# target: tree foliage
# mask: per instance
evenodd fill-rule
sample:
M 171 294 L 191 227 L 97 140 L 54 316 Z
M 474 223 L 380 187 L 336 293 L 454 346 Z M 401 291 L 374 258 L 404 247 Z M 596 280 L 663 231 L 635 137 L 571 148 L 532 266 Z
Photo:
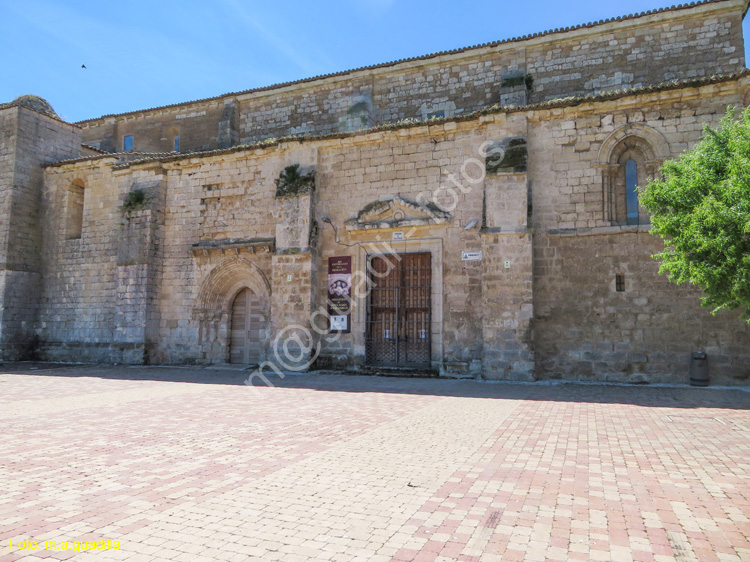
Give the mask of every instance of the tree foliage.
M 676 160 L 667 161 L 662 167 L 662 177 L 654 180 L 639 190 L 641 204 L 652 213 L 652 233 L 660 236 L 665 240 L 666 249 L 652 257 L 661 260 L 660 273 L 667 272 L 669 280 L 677 284 L 687 282 L 700 286 L 703 291 L 702 304 L 717 311 L 724 309 L 744 309 L 744 316 L 750 323 L 750 107 L 738 115 L 731 107 L 717 130 L 705 126 L 703 139 L 691 150 L 685 152 Z

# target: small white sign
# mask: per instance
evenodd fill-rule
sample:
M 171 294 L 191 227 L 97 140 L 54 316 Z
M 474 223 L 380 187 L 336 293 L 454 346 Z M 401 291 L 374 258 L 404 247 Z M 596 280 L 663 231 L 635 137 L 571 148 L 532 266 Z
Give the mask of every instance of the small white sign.
M 404 239 L 404 233 L 402 232 L 393 232 L 392 239 L 392 240 L 397 241 L 403 241 Z
M 347 324 L 348 316 L 330 316 L 330 331 L 345 331 L 347 328 Z
M 482 251 L 462 251 L 462 261 L 478 261 L 482 259 Z

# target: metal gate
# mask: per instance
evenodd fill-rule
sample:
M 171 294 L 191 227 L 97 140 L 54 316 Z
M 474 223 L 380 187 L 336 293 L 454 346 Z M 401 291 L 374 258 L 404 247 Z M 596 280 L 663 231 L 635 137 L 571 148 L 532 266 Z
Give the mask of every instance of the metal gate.
M 366 330 L 366 360 L 369 365 L 424 368 L 430 366 L 431 348 L 431 255 L 427 253 L 375 255 L 370 259 L 368 270 L 370 289 L 368 300 Z

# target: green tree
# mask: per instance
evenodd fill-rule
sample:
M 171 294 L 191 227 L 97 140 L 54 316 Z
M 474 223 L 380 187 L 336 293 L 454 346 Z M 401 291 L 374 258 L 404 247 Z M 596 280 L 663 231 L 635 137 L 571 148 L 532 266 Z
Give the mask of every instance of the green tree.
M 665 250 L 652 257 L 661 260 L 660 273 L 668 273 L 669 280 L 677 284 L 688 282 L 699 286 L 703 289 L 702 305 L 714 308 L 714 313 L 724 309 L 744 309 L 744 316 L 750 323 L 750 108 L 745 109 L 739 116 L 731 107 L 717 130 L 705 126 L 703 139 L 691 150 L 684 152 L 678 159 L 665 162 L 661 169 L 662 177 L 639 189 L 641 204 L 652 213 L 652 233 L 661 236 L 665 242 Z

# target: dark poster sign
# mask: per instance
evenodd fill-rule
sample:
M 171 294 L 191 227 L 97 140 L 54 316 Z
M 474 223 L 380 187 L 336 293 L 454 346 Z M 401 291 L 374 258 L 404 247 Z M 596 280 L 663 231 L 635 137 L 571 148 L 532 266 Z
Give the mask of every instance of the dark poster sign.
M 328 302 L 329 328 L 331 332 L 350 333 L 351 291 L 352 277 L 351 256 L 329 257 L 328 264 Z

